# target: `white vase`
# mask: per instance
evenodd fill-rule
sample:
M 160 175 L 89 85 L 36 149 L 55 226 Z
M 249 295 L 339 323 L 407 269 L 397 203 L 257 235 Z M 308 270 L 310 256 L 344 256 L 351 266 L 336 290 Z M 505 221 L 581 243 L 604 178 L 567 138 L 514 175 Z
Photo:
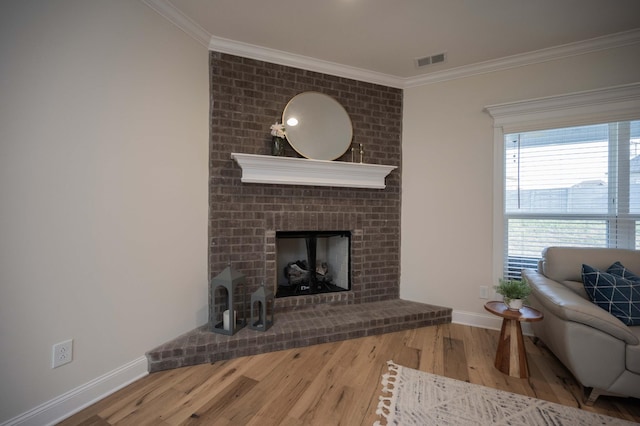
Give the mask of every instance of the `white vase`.
M 508 306 L 509 310 L 512 310 L 517 311 L 521 309 L 523 305 L 523 299 L 510 299 L 505 297 L 504 300 L 505 304 Z

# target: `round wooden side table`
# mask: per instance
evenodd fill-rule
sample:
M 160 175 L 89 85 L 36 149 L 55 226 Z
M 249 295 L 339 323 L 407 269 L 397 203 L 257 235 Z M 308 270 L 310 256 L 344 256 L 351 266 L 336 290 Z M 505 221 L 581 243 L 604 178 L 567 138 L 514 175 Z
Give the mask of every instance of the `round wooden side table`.
M 495 367 L 500 371 L 513 377 L 526 378 L 529 376 L 529 372 L 521 326 L 520 322 L 534 322 L 543 320 L 543 315 L 540 311 L 528 306 L 524 306 L 518 311 L 509 309 L 506 304 L 500 301 L 489 301 L 484 306 L 486 310 L 494 314 L 503 318 L 496 356 L 495 363 Z

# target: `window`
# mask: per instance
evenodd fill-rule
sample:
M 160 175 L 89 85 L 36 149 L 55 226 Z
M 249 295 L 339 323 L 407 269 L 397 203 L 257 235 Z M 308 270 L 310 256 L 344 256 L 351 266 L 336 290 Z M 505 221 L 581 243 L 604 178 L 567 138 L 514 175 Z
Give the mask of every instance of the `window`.
M 521 269 L 536 266 L 542 250 L 549 245 L 620 247 L 640 249 L 640 173 L 640 145 L 640 82 L 581 92 L 487 106 L 486 111 L 492 116 L 494 123 L 494 209 L 493 278 L 520 276 Z
M 522 268 L 535 268 L 542 250 L 550 245 L 631 248 L 640 248 L 640 121 L 624 121 L 602 124 L 512 133 L 505 134 L 503 142 L 503 218 L 504 230 L 503 277 L 519 277 Z

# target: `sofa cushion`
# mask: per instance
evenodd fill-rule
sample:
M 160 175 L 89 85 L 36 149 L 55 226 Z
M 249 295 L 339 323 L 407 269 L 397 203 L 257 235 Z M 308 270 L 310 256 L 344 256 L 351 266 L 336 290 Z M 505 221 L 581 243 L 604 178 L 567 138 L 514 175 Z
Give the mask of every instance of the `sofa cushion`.
M 579 281 L 574 281 L 566 280 L 568 281 L 564 281 L 560 284 L 562 284 L 583 298 L 587 300 L 590 300 L 590 298 L 586 291 L 584 287 L 583 282 Z
M 539 265 L 539 271 L 549 278 L 561 283 L 565 281 L 582 281 L 581 270 L 583 264 L 587 264 L 604 271 L 614 262 L 619 261 L 627 267 L 640 274 L 640 250 L 617 249 L 611 248 L 571 247 L 546 247 L 542 253 L 542 259 Z
M 631 371 L 637 374 L 640 374 L 640 344 L 626 344 L 626 368 Z M 629 327 L 630 331 L 640 339 L 640 326 L 632 326 L 634 327 Z
M 608 268 L 606 272 L 613 274 L 632 281 L 640 283 L 640 277 L 633 272 L 626 268 L 621 262 L 617 261 Z
M 583 282 L 586 291 L 594 303 L 612 314 L 626 325 L 640 325 L 640 283 L 606 272 L 601 271 L 583 263 L 582 270 Z

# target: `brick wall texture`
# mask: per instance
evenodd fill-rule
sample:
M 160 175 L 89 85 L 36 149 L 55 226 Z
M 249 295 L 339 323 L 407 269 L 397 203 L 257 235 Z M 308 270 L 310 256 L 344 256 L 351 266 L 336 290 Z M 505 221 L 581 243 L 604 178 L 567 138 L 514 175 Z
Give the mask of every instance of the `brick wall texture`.
M 263 282 L 272 289 L 278 272 L 275 267 L 275 231 L 326 230 L 348 230 L 352 232 L 352 288 L 350 292 L 283 298 L 276 300 L 276 307 L 282 309 L 315 303 L 364 303 L 399 298 L 402 90 L 398 89 L 210 51 L 211 119 L 210 123 L 209 240 L 209 278 L 217 275 L 230 263 L 247 277 L 248 295 Z M 241 183 L 241 168 L 229 157 L 232 152 L 269 155 L 271 151 L 270 125 L 280 120 L 285 106 L 292 97 L 304 91 L 316 91 L 332 96 L 346 109 L 353 123 L 354 144 L 363 143 L 365 152 L 364 163 L 393 165 L 399 167 L 386 178 L 386 190 L 370 189 Z M 288 145 L 284 155 L 291 157 L 300 156 Z M 335 161 L 352 161 L 349 151 Z

